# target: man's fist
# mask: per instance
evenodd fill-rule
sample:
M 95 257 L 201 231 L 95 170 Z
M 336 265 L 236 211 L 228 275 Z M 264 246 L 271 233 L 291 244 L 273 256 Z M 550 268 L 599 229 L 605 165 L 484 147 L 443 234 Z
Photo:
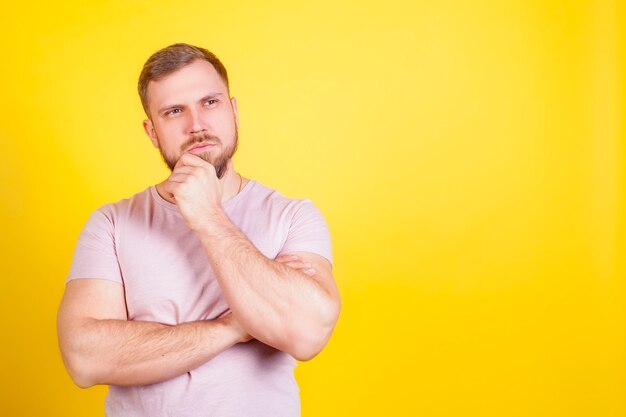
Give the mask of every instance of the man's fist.
M 223 185 L 217 177 L 214 166 L 200 157 L 190 153 L 184 153 L 177 162 L 172 173 L 164 183 L 163 189 L 172 195 L 179 210 L 188 226 L 193 230 L 200 230 L 212 216 L 216 214 L 221 208 Z

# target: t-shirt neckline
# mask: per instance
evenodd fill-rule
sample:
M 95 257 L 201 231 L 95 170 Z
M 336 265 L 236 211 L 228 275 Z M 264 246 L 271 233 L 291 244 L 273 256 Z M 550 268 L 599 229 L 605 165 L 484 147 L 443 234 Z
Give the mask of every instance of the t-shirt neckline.
M 222 203 L 222 207 L 226 209 L 234 205 L 237 201 L 241 199 L 244 194 L 248 193 L 253 186 L 255 182 L 254 180 L 250 179 L 237 194 Z M 163 198 L 158 192 L 156 188 L 156 184 L 149 187 L 149 188 L 154 201 L 166 208 L 179 212 L 176 204 L 170 202 Z

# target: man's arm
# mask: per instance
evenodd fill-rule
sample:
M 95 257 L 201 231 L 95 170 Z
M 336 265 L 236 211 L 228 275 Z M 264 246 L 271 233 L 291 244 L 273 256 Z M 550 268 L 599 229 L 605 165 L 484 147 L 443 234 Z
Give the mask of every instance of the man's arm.
M 57 323 L 60 348 L 64 363 L 71 377 L 79 387 L 85 388 L 98 384 L 125 386 L 150 384 L 160 382 L 183 374 L 207 362 L 219 353 L 240 342 L 249 341 L 250 337 L 231 314 L 218 319 L 185 323 L 173 327 L 153 322 L 128 321 L 122 284 L 100 279 L 78 279 L 68 282 L 58 313 Z
M 317 355 L 327 343 L 338 318 L 340 307 L 340 300 L 337 288 L 334 282 L 329 261 L 317 254 L 302 252 L 291 253 L 315 269 L 315 274 L 308 274 L 300 270 L 295 270 L 264 256 L 230 220 L 223 211 L 217 211 L 210 216 L 211 221 L 206 223 L 204 228 L 196 232 L 205 249 L 224 295 L 231 309 L 241 325 L 251 336 L 265 343 L 290 354 L 298 360 L 305 361 Z
M 340 308 L 339 294 L 333 279 L 330 263 L 320 255 L 303 252 L 298 253 L 305 262 L 309 262 L 317 271 L 312 277 L 301 271 L 296 271 L 264 256 L 230 220 L 221 206 L 223 184 L 217 178 L 214 167 L 210 163 L 191 153 L 183 153 L 162 189 L 174 198 L 178 209 L 190 229 L 194 231 L 201 241 L 228 304 L 244 329 L 253 337 L 267 344 L 290 354 L 298 360 L 308 360 L 318 354 L 327 342 L 337 320 Z

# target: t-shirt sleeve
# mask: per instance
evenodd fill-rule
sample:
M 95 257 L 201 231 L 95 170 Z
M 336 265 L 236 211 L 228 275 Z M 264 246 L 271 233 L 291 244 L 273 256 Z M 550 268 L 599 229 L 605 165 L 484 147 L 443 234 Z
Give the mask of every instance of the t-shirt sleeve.
M 280 253 L 299 251 L 315 253 L 324 257 L 332 264 L 332 249 L 329 229 L 323 216 L 317 207 L 308 198 L 300 201 L 291 221 L 286 241 L 281 250 Z
M 105 279 L 117 282 L 121 284 L 123 283 L 115 247 L 114 223 L 109 212 L 105 208 L 106 206 L 94 211 L 90 216 L 79 235 L 73 256 L 71 267 L 66 282 L 79 278 L 94 278 Z

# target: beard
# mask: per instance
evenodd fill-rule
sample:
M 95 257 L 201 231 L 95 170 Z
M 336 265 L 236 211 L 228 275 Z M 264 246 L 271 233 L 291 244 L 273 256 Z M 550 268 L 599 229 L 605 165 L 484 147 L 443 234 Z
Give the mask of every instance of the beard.
M 238 147 L 238 130 L 235 129 L 234 137 L 229 146 L 216 156 L 212 156 L 210 151 L 204 152 L 197 155 L 204 160 L 214 166 L 216 173 L 218 179 L 222 179 L 226 171 L 228 163 L 235 153 Z M 165 153 L 157 135 L 157 140 L 159 143 L 159 150 L 163 160 L 170 170 L 173 171 L 180 156 L 188 149 L 194 145 L 204 142 L 209 142 L 220 146 L 223 142 L 216 136 L 205 133 L 191 135 L 190 139 L 183 144 L 180 149 L 180 155 L 176 156 L 169 155 Z

